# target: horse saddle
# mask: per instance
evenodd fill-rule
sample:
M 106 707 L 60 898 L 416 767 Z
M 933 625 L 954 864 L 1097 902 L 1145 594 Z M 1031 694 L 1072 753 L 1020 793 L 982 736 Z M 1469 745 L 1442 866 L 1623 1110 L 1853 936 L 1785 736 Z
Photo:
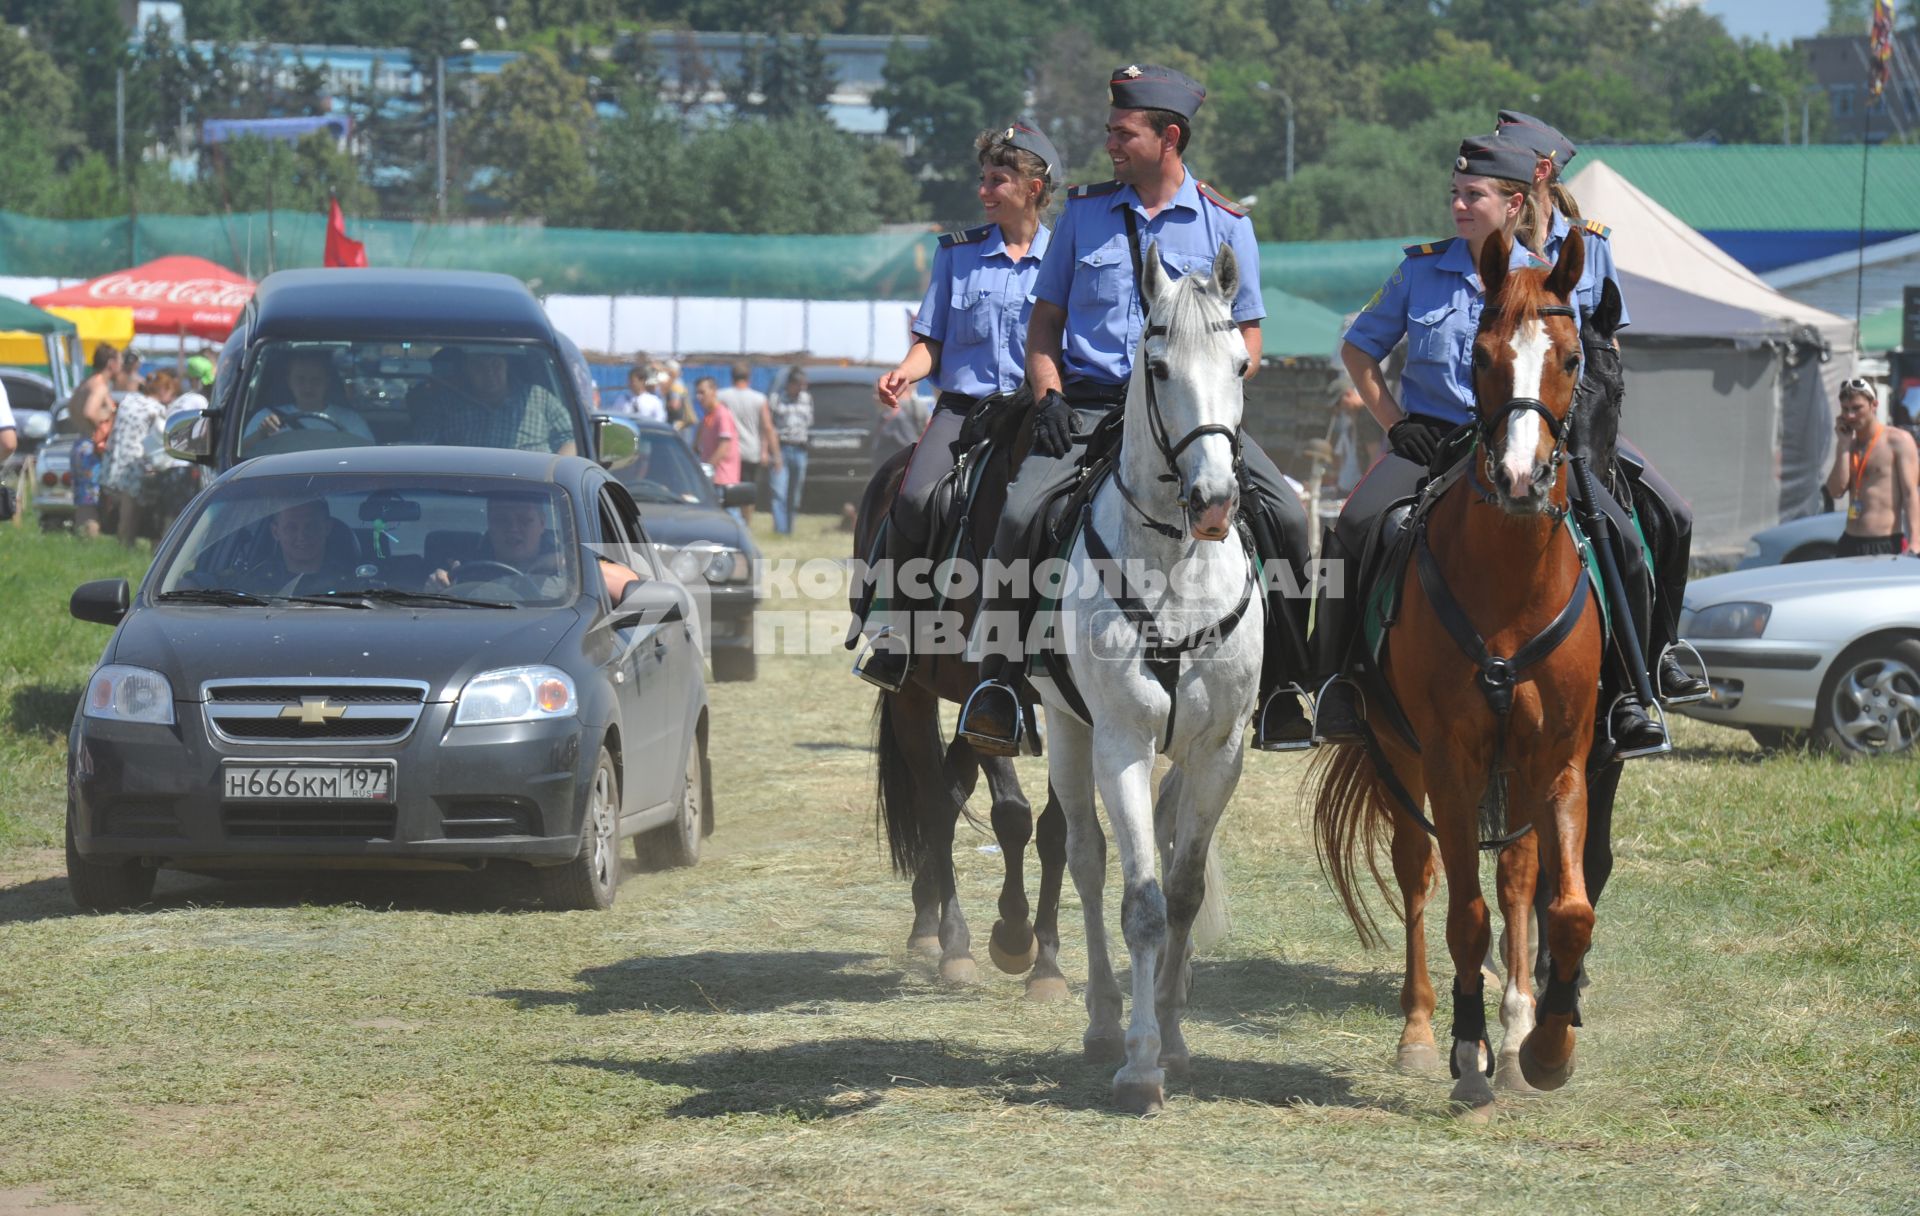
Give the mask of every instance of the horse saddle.
M 1024 539 L 1013 556 L 1034 562 L 1065 555 L 1084 509 L 1115 464 L 1123 431 L 1122 411 L 1112 410 L 1086 434 L 1075 436 L 1075 452 L 1060 459 L 1060 468 L 1046 492 L 1030 501 L 1027 517 L 1005 519 L 1002 524 Z

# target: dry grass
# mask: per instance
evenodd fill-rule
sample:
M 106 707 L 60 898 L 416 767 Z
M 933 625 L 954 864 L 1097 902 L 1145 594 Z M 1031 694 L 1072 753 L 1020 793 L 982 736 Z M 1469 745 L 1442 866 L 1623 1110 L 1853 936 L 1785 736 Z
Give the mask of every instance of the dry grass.
M 630 877 L 612 914 L 556 914 L 507 905 L 472 880 L 397 878 L 227 884 L 169 875 L 152 910 L 120 916 L 73 916 L 55 851 L 63 743 L 35 689 L 77 689 L 106 634 L 54 614 L 83 570 L 36 538 L 0 538 L 0 570 L 30 568 L 67 585 L 12 594 L 0 665 L 0 746 L 15 773 L 0 800 L 0 1205 L 59 1202 L 76 1212 L 1304 1210 L 1913 1211 L 1920 1188 L 1920 1030 L 1914 1002 L 1920 953 L 1920 763 L 1842 766 L 1804 756 L 1760 760 L 1742 737 L 1689 723 L 1684 758 L 1637 764 L 1626 785 L 1614 882 L 1602 906 L 1578 1077 L 1562 1093 L 1515 1102 L 1490 1126 L 1463 1127 L 1445 1114 L 1446 1083 L 1395 1074 L 1397 951 L 1360 951 L 1315 866 L 1299 800 L 1300 760 L 1255 756 L 1224 828 L 1234 934 L 1196 969 L 1192 1077 L 1153 1121 L 1109 1114 L 1106 1071 L 1080 1062 L 1078 1002 L 1036 1007 L 985 962 L 980 986 L 950 992 L 904 951 L 908 892 L 888 875 L 869 814 L 869 696 L 838 654 L 764 661 L 757 683 L 713 688 L 718 833 L 697 870 Z M 1000 865 L 961 842 L 963 894 L 983 938 Z M 846 540 L 816 519 L 774 555 L 840 554 Z M 1066 971 L 1084 975 L 1077 910 L 1069 896 Z

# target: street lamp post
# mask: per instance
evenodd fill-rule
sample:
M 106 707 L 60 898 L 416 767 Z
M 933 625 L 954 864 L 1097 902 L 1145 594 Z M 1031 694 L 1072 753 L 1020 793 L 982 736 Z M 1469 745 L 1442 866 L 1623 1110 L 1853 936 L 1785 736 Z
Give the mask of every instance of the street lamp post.
M 1294 179 L 1295 114 L 1294 104 L 1287 90 L 1275 89 L 1269 81 L 1258 81 L 1254 87 L 1258 90 L 1275 94 L 1284 106 L 1285 114 L 1285 181 L 1289 183 Z

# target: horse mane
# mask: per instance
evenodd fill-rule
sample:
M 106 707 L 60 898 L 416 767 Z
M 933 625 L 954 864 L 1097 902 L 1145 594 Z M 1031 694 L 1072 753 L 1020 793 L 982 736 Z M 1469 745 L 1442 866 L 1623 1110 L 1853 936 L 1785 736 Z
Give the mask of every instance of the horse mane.
M 1172 282 L 1172 291 L 1157 303 L 1154 320 L 1166 326 L 1170 354 L 1202 350 L 1213 344 L 1226 344 L 1228 332 L 1216 324 L 1223 319 L 1231 324 L 1231 309 L 1209 275 L 1204 277 L 1205 287 L 1201 286 L 1203 276 L 1190 274 Z

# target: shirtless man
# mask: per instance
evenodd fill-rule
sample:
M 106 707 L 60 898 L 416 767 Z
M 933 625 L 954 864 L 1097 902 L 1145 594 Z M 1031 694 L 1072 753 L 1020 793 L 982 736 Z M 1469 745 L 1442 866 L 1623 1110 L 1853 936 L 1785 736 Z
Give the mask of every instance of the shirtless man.
M 1835 458 L 1824 488 L 1837 500 L 1844 493 L 1848 498 L 1847 520 L 1836 556 L 1888 555 L 1912 551 L 1914 530 L 1920 527 L 1920 454 L 1911 435 L 1877 420 L 1878 402 L 1874 388 L 1866 379 L 1852 379 L 1841 387 Z

